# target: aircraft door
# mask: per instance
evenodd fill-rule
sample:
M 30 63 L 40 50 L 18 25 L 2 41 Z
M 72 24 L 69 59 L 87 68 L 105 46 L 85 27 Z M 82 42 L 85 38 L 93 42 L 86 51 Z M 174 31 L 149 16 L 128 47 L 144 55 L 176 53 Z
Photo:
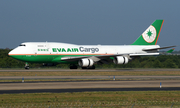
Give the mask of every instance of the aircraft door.
M 51 54 L 49 42 L 48 44 L 47 41 L 45 46 L 49 54 Z
M 37 54 L 37 50 L 32 51 L 34 52 L 34 55 L 36 58 Z

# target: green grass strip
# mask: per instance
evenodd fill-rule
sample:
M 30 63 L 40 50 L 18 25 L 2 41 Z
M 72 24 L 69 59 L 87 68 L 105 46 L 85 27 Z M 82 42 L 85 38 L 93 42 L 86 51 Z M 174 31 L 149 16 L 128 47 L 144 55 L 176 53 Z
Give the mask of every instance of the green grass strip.
M 8 107 L 13 106 L 17 108 L 21 106 L 28 106 L 47 107 L 51 106 L 64 107 L 80 107 L 89 108 L 93 105 L 95 107 L 101 108 L 104 107 L 120 107 L 125 108 L 123 107 L 128 107 L 126 106 L 131 107 L 134 103 L 136 107 L 138 106 L 143 108 L 147 107 L 148 108 L 159 106 L 158 108 L 162 108 L 169 107 L 173 104 L 174 104 L 174 106 L 180 107 L 180 91 L 118 91 L 116 92 L 84 92 L 64 93 L 37 93 L 17 94 L 1 94 L 0 97 L 0 107 L 4 107 L 6 106 Z

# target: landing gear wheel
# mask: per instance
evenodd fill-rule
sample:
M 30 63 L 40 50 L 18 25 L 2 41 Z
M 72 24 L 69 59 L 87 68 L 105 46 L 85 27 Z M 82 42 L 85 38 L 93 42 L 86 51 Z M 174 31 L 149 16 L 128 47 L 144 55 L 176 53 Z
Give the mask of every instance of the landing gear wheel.
M 25 66 L 25 70 L 26 68 L 28 71 L 29 67 L 30 66 Z
M 29 65 L 26 61 L 25 65 L 25 69 L 27 69 L 28 71 L 29 67 Z
M 95 66 L 94 65 L 90 67 L 82 67 L 82 69 L 95 69 Z
M 75 65 L 70 65 L 69 69 L 70 68 L 71 69 L 75 69 L 79 68 Z
M 83 69 L 89 69 L 86 67 L 80 67 Z
M 89 69 L 95 69 L 95 68 L 94 64 L 91 68 L 90 66 Z

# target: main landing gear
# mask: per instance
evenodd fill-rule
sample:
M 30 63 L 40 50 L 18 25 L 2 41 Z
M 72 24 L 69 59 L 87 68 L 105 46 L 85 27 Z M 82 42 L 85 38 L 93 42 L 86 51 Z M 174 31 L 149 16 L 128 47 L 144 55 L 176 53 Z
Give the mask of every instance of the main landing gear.
M 82 67 L 82 69 L 95 69 L 95 66 L 94 65 L 90 67 Z
M 79 67 L 76 65 L 70 65 L 70 67 L 68 68 L 73 69 L 77 69 Z
M 29 67 L 29 65 L 26 61 L 25 65 L 25 69 L 27 69 L 28 71 Z
M 69 68 L 72 69 L 77 69 L 79 67 L 77 65 L 71 64 Z M 90 67 L 80 67 L 83 69 L 95 69 L 95 66 L 94 65 Z

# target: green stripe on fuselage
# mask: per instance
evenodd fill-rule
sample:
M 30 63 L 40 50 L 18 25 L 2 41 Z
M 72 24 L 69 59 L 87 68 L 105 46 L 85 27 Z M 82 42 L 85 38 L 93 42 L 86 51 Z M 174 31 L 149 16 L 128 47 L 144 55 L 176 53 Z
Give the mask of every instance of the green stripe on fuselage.
M 77 61 L 71 62 L 67 61 L 69 62 L 65 61 L 61 61 L 61 58 L 64 57 L 70 57 L 85 56 L 93 56 L 91 55 L 10 55 L 11 57 L 16 59 L 19 60 L 26 62 L 41 63 L 77 63 Z

